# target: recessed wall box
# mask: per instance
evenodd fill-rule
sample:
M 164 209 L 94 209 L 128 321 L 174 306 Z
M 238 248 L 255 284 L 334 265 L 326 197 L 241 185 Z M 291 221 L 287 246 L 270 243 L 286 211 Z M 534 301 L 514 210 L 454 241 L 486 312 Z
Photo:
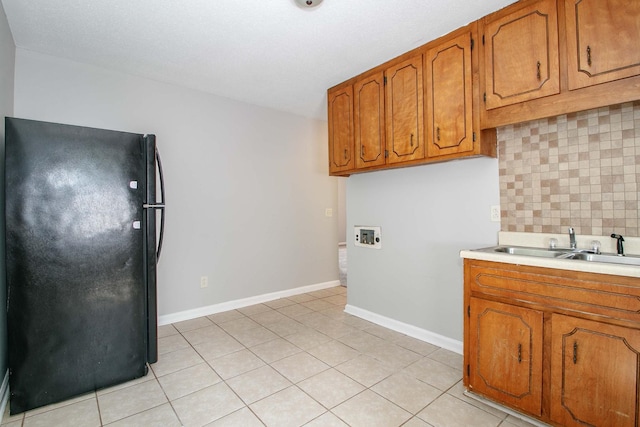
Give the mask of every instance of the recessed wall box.
M 381 249 L 381 227 L 377 226 L 354 226 L 354 233 L 355 245 L 358 246 L 372 248 L 377 249 Z

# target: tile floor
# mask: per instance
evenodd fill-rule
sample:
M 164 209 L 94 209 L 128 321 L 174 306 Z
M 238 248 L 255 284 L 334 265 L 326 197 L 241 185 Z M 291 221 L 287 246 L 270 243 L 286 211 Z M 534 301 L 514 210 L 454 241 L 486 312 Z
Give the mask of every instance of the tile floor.
M 118 386 L 15 416 L 4 415 L 2 427 L 63 426 L 212 426 L 275 426 L 279 427 L 296 426 L 322 427 L 341 426 L 385 427 L 454 426 L 502 427 L 531 426 L 522 421 L 463 396 L 461 356 L 344 313 L 346 287 L 336 287 L 160 327 L 160 358 L 146 377 Z

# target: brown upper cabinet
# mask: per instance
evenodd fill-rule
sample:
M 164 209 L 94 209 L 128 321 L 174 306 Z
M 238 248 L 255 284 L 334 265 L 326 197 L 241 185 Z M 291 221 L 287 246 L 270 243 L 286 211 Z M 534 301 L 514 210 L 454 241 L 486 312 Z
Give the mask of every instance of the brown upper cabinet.
M 385 73 L 387 83 L 385 96 L 386 106 L 385 112 L 389 163 L 397 163 L 420 159 L 424 158 L 424 107 L 422 56 L 419 55 L 399 63 L 388 68 Z
M 426 91 L 427 95 L 426 106 L 426 122 L 428 131 L 427 142 L 427 157 L 434 157 L 473 151 L 474 146 L 472 84 L 471 49 L 472 37 L 470 33 L 464 33 L 429 50 L 425 56 Z
M 354 90 L 355 144 L 357 153 L 356 162 L 357 168 L 385 165 L 385 139 L 384 100 L 385 96 L 384 81 L 384 73 L 381 71 L 360 79 L 354 83 Z
M 329 168 L 330 174 L 334 174 L 344 171 L 353 169 L 354 165 L 354 157 L 353 153 L 354 143 L 353 101 L 353 86 L 347 85 L 328 90 L 328 121 L 329 155 Z
M 492 109 L 559 93 L 560 87 L 558 41 L 557 8 L 555 0 L 542 0 L 524 7 L 519 3 L 501 12 L 485 18 L 483 38 L 484 48 L 484 62 L 486 109 Z
M 640 1 L 620 0 L 565 0 L 565 11 L 568 59 L 568 89 L 572 90 L 640 74 Z

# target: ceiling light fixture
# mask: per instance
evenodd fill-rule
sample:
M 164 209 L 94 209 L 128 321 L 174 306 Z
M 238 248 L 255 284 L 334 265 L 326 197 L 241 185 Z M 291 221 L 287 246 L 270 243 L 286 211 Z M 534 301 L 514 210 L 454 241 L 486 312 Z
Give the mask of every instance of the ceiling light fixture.
M 315 7 L 322 3 L 323 0 L 294 0 L 299 7 L 304 8 L 310 8 Z

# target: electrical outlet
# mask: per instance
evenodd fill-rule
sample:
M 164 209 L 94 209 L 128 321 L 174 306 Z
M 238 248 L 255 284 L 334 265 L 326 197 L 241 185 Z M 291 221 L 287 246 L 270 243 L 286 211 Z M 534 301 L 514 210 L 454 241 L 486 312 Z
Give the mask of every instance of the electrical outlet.
M 332 208 L 326 208 L 325 211 L 325 216 L 327 217 L 331 217 L 333 216 L 333 212 Z
M 492 205 L 491 208 L 490 214 L 490 218 L 492 222 L 499 222 L 501 221 L 501 217 L 500 206 L 498 205 Z
M 208 286 L 208 276 L 201 276 L 200 281 L 200 287 L 203 288 L 207 288 Z

